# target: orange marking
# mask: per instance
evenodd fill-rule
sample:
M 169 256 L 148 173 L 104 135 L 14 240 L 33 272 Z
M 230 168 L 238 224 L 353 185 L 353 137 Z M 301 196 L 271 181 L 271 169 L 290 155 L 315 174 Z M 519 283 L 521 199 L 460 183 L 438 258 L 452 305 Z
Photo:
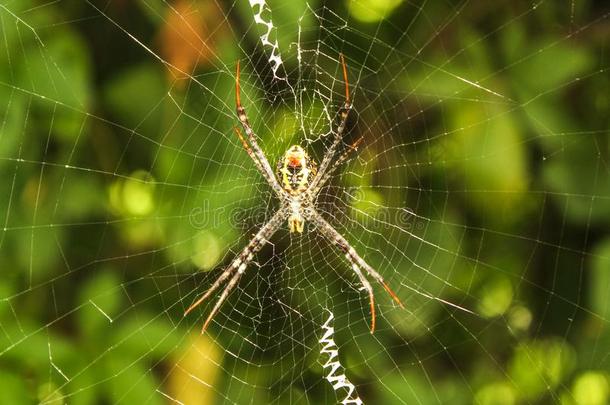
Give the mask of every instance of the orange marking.
M 364 136 L 362 136 L 356 140 L 351 146 L 352 149 L 357 149 L 359 145 L 363 142 L 364 138 Z
M 371 320 L 371 328 L 370 332 L 372 335 L 375 331 L 376 322 L 376 318 L 374 302 L 374 297 L 372 293 L 370 293 L 369 296 L 370 300 Z
M 301 166 L 302 164 L 302 160 L 301 156 L 296 155 L 298 156 L 290 155 L 292 156 L 288 156 L 289 164 L 291 166 Z
M 398 297 L 384 281 L 383 284 L 383 285 L 386 290 L 391 296 L 398 305 L 403 309 L 405 308 L 404 306 Z
M 343 54 L 341 53 L 339 54 L 342 66 L 343 74 L 345 85 L 345 93 L 346 103 L 349 104 L 350 102 L 349 84 L 348 79 L 347 70 Z
M 202 327 L 201 334 L 204 334 L 209 324 L 213 318 L 213 316 L 209 316 L 206 320 Z
M 240 84 L 239 80 L 240 76 L 240 62 L 241 61 L 237 60 L 236 75 L 236 104 L 238 108 L 241 107 L 240 94 Z
M 184 316 L 186 316 L 194 309 L 203 302 L 206 297 L 206 294 L 205 294 L 195 302 L 184 312 Z
M 232 127 L 239 138 L 243 146 L 246 150 L 250 150 L 250 147 L 243 136 L 242 136 L 241 132 L 237 126 Z

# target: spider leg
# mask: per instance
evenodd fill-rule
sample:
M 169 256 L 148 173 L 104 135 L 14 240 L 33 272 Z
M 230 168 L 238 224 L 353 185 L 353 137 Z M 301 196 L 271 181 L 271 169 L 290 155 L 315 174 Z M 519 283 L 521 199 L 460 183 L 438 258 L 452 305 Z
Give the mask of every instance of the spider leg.
M 347 159 L 352 151 L 355 151 L 363 140 L 364 140 L 364 136 L 361 136 L 343 152 L 339 158 L 333 163 L 323 176 L 315 187 L 311 189 L 311 195 L 316 196 L 320 190 L 328 181 L 331 177 L 335 170 L 343 164 Z
M 352 263 L 356 262 L 366 270 L 366 272 L 379 282 L 384 288 L 395 302 L 403 309 L 405 308 L 396 293 L 390 288 L 381 275 L 360 257 L 354 249 L 350 247 L 346 255 L 350 256 L 348 258 Z
M 188 309 L 184 312 L 184 316 L 188 315 L 190 312 L 198 306 L 210 296 L 222 283 L 227 278 L 234 272 L 235 268 L 231 266 L 226 269 L 223 272 L 216 280 L 212 286 L 205 292 L 206 293 L 188 307 Z
M 249 140 L 251 147 L 250 147 L 240 133 L 238 133 L 243 146 L 254 161 L 258 169 L 270 185 L 276 192 L 279 196 L 285 196 L 285 192 L 278 182 L 273 170 L 270 165 L 264 153 L 256 141 L 256 137 L 248 119 L 245 108 L 241 105 L 240 88 L 240 64 L 238 59 L 237 63 L 236 74 L 236 84 L 235 88 L 236 94 L 236 110 L 238 118 Z
M 308 215 L 308 219 L 314 222 L 321 233 L 330 241 L 342 250 L 346 258 L 352 266 L 352 268 L 359 278 L 364 287 L 369 293 L 369 297 L 371 308 L 371 334 L 375 329 L 375 312 L 373 292 L 371 287 L 361 271 L 363 269 L 372 277 L 380 283 L 396 303 L 402 308 L 404 307 L 398 296 L 394 293 L 384 280 L 382 276 L 360 257 L 355 250 L 340 233 L 336 230 L 315 210 L 311 210 Z
M 271 237 L 281 226 L 287 215 L 286 210 L 280 209 L 274 215 L 255 235 L 246 246 L 216 280 L 210 288 L 185 311 L 184 316 L 185 316 L 207 299 L 226 279 L 232 276 L 205 322 L 202 328 L 202 333 L 204 333 L 209 323 L 212 319 L 237 283 L 256 253 L 264 246 Z
M 352 264 L 352 270 L 355 272 L 364 288 L 367 290 L 369 297 L 371 317 L 371 324 L 370 328 L 371 334 L 374 333 L 376 324 L 376 317 L 374 301 L 374 293 L 371 285 L 365 277 L 362 272 L 359 266 L 355 264 Z
M 242 144 L 242 145 L 255 164 L 256 167 L 261 174 L 262 172 L 264 177 L 265 172 L 260 162 L 247 142 L 243 136 L 241 132 L 237 126 L 234 126 L 233 128 L 235 132 Z
M 205 321 L 202 327 L 201 334 L 205 333 L 206 329 L 213 318 L 219 310 L 221 306 L 237 283 L 243 272 L 238 271 L 231 279 L 225 288 L 211 311 Z
M 339 54 L 342 67 L 343 77 L 345 84 L 345 100 L 344 105 L 340 112 L 341 121 L 335 133 L 335 136 L 333 142 L 327 151 L 324 158 L 319 167 L 316 175 L 311 184 L 310 189 L 316 189 L 318 184 L 325 175 L 334 157 L 337 148 L 342 139 L 346 126 L 349 113 L 352 107 L 350 96 L 347 69 L 343 55 L 344 54 Z

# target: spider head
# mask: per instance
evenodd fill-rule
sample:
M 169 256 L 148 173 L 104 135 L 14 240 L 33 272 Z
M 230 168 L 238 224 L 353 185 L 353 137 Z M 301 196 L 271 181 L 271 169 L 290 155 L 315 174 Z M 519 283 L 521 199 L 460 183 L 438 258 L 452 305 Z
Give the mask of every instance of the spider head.
M 278 163 L 278 176 L 283 188 L 290 194 L 295 196 L 305 191 L 316 172 L 315 165 L 306 152 L 300 145 L 292 145 L 285 153 Z

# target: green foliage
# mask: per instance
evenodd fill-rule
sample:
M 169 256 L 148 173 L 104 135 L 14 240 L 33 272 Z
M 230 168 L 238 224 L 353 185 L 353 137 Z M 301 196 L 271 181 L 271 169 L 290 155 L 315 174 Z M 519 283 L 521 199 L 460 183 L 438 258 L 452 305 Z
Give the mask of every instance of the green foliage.
M 598 245 L 594 251 L 594 255 L 592 261 L 590 283 L 590 308 L 603 319 L 610 319 L 610 239 L 607 239 Z
M 328 3 L 321 20 L 314 13 L 316 2 L 269 2 L 290 80 L 321 84 L 317 91 L 344 94 L 335 55 L 342 51 L 348 60 L 355 107 L 353 131 L 366 137 L 357 159 L 349 161 L 321 202 L 360 253 L 385 275 L 407 307 L 398 310 L 377 286 L 378 333 L 368 334 L 369 309 L 348 266 L 315 238 L 295 240 L 286 237 L 260 256 L 258 274 L 242 282 L 243 292 L 224 309 L 213 339 L 197 336 L 200 317 L 183 318 L 183 310 L 203 287 L 201 274 L 222 267 L 260 224 L 260 214 L 276 207 L 234 133 L 234 60 L 242 59 L 242 97 L 272 163 L 288 145 L 314 139 L 325 143 L 326 119 L 341 103 L 302 93 L 301 108 L 316 122 L 304 133 L 292 102 L 273 99 L 260 44 L 263 25 L 254 26 L 247 0 L 185 13 L 210 19 L 198 25 L 201 48 L 192 47 L 187 37 L 173 44 L 161 34 L 167 27 L 174 1 L 104 2 L 103 16 L 87 2 L 34 2 L 23 0 L 0 6 L 0 403 L 168 403 L 164 393 L 200 380 L 198 398 L 235 403 L 333 403 L 335 395 L 323 379 L 311 316 L 327 306 L 336 310 L 336 331 L 343 361 L 367 403 L 478 404 L 561 403 L 565 405 L 599 405 L 610 402 L 610 247 L 609 92 L 607 17 L 589 26 L 599 12 L 593 2 L 573 2 L 572 22 L 566 22 L 566 4 L 546 1 L 522 14 L 507 2 L 477 2 L 464 13 L 444 2 L 365 0 Z M 190 77 L 180 75 L 164 47 L 186 50 Z M 298 44 L 323 47 L 299 56 L 316 65 L 310 72 L 297 65 Z M 279 85 L 281 97 L 289 93 L 288 86 Z M 345 18 L 348 28 L 332 23 Z

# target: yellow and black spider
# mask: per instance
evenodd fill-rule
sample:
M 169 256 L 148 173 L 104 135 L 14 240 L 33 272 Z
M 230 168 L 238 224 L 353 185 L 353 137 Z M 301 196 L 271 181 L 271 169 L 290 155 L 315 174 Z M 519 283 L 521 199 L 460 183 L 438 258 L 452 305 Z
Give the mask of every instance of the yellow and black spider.
M 342 250 L 369 296 L 371 316 L 371 334 L 375 329 L 375 310 L 373 289 L 362 270 L 379 282 L 397 303 L 402 307 L 401 301 L 385 282 L 382 276 L 359 256 L 355 250 L 340 233 L 331 226 L 316 210 L 315 203 L 318 193 L 330 178 L 334 170 L 345 161 L 350 151 L 356 149 L 363 138 L 358 139 L 331 165 L 344 133 L 348 115 L 352 107 L 350 99 L 347 71 L 343 55 L 340 55 L 345 85 L 345 103 L 340 112 L 341 121 L 334 135 L 334 139 L 318 168 L 302 147 L 298 145 L 291 146 L 279 161 L 275 173 L 257 142 L 240 99 L 240 70 L 238 61 L 236 72 L 236 109 L 238 118 L 247 136 L 249 144 L 236 126 L 234 130 L 257 168 L 275 192 L 281 202 L 281 206 L 268 222 L 264 224 L 247 245 L 232 261 L 208 290 L 185 311 L 185 316 L 210 296 L 225 280 L 230 279 L 203 325 L 202 329 L 203 333 L 256 254 L 281 226 L 286 219 L 290 232 L 302 233 L 305 221 L 311 221 L 328 240 Z

